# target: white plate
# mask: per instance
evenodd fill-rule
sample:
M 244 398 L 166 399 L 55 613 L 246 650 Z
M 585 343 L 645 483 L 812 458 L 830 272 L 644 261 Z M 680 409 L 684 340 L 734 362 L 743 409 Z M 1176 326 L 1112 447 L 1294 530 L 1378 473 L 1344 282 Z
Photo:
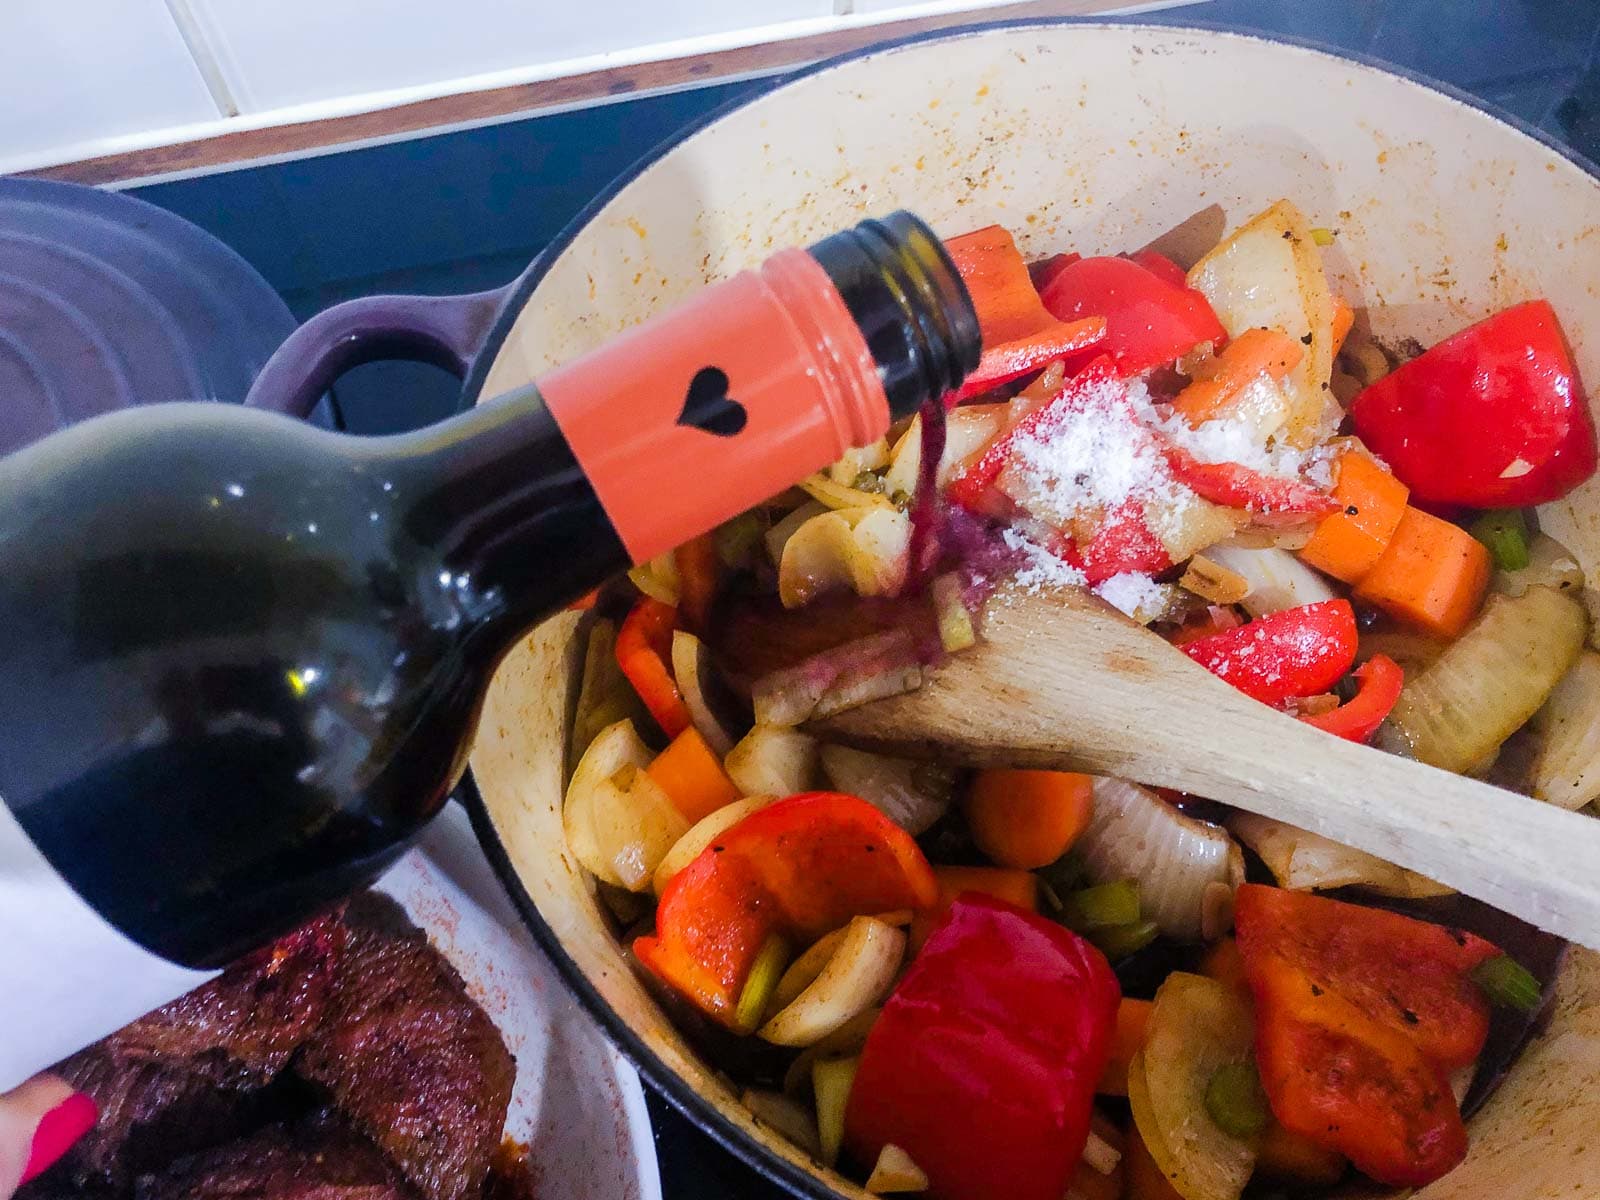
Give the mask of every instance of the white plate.
M 528 1148 L 539 1200 L 661 1200 L 660 1182 L 652 1134 L 639 1077 L 573 1000 L 521 922 L 477 844 L 464 810 L 452 803 L 432 825 L 420 843 L 381 879 L 376 888 L 398 901 L 464 978 L 471 994 L 493 1020 L 517 1062 L 517 1077 L 507 1122 L 506 1134 Z

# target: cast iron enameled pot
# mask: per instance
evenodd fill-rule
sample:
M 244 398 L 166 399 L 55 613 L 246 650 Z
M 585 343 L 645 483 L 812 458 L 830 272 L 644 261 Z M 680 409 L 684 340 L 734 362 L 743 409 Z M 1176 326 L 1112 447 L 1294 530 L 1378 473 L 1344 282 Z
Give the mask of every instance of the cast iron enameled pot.
M 716 115 L 645 159 L 586 209 L 506 292 L 448 299 L 378 298 L 345 304 L 313 320 L 288 341 L 256 386 L 278 408 L 322 392 L 339 369 L 373 356 L 422 357 L 464 377 L 464 404 L 521 385 L 706 283 L 876 213 L 908 207 L 949 235 L 998 221 L 1014 231 L 1029 257 L 1068 248 L 1091 252 L 1208 241 L 1283 195 L 1339 234 L 1325 255 L 1338 292 L 1371 306 L 1375 334 L 1430 342 L 1495 309 L 1532 296 L 1547 295 L 1561 314 L 1583 375 L 1600 383 L 1600 183 L 1594 167 L 1451 89 L 1310 46 L 1209 30 L 1038 22 L 976 26 L 892 44 L 825 63 Z M 532 927 L 587 1007 L 664 1095 L 741 1157 L 799 1195 L 863 1195 L 755 1122 L 679 1034 L 634 974 L 583 873 L 563 847 L 560 811 L 582 617 L 563 616 L 532 632 L 500 668 L 487 700 L 467 791 L 479 834 Z M 1420 1194 L 1430 1200 L 1491 1196 L 1517 1200 L 1573 1195 L 1599 1179 L 1600 957 L 1578 952 L 1568 956 L 1549 1025 L 1473 1123 L 1468 1162 Z M 1589 579 L 1600 579 L 1600 485 L 1591 483 L 1540 513 L 1543 528 L 1575 550 Z

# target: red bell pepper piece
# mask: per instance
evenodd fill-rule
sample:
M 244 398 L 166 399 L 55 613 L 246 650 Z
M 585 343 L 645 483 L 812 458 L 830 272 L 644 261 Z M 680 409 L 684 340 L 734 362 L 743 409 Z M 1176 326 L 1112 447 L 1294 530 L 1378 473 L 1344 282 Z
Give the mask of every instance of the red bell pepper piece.
M 1009 430 L 990 442 L 978 456 L 948 483 L 945 496 L 952 502 L 976 512 L 983 511 L 986 498 L 1006 464 L 1016 440 L 1033 434 L 1065 412 L 1084 405 L 1090 398 L 1119 383 L 1116 369 L 1110 357 L 1099 355 L 1064 383 L 1057 394 L 1028 413 Z
M 1509 308 L 1450 337 L 1362 391 L 1350 408 L 1357 433 L 1412 491 L 1413 502 L 1481 508 L 1519 507 L 1544 503 L 1562 496 L 1594 473 L 1598 455 L 1593 421 L 1554 311 L 1546 300 L 1535 300 Z
M 664 733 L 672 739 L 692 724 L 692 718 L 669 668 L 672 633 L 677 621 L 677 608 L 649 597 L 642 597 L 625 618 L 618 632 L 615 649 L 618 665 Z
M 978 366 L 946 400 L 948 407 L 985 393 L 1043 367 L 1054 361 L 1093 347 L 1104 339 L 1107 323 L 1099 316 L 1068 323 L 1051 321 L 1049 327 L 1039 332 L 993 346 L 985 346 Z
M 1188 288 L 1186 272 L 1169 258 L 1155 251 L 1146 249 L 1134 253 L 1128 256 L 1131 261 L 1144 268 L 1164 281 L 1178 287 Z
M 1087 585 L 1094 586 L 1122 573 L 1157 574 L 1173 565 L 1165 547 L 1146 521 L 1143 508 L 1136 502 L 1131 501 L 1107 514 L 1091 540 L 1080 549 L 1071 544 L 1062 555 L 1066 562 L 1083 571 Z
M 1100 314 L 1107 319 L 1106 347 L 1123 375 L 1133 375 L 1172 362 L 1204 342 L 1222 343 L 1227 335 L 1205 298 L 1195 290 L 1176 285 L 1133 260 L 1111 257 L 1084 258 L 1059 270 L 1040 294 L 1045 308 L 1063 322 Z
M 1042 292 L 1059 272 L 1073 263 L 1081 260 L 1082 255 L 1075 252 L 1066 252 L 1053 255 L 1030 264 L 1029 273 L 1036 291 Z
M 868 1035 L 846 1109 L 844 1138 L 853 1158 L 870 1165 L 885 1144 L 895 1143 L 928 1175 L 932 1200 L 1061 1200 L 1086 1143 L 1095 1087 L 1109 1057 L 1120 995 L 1117 981 L 1099 950 L 1057 924 L 993 898 L 965 892 L 934 930 Z
M 675 876 L 661 896 L 654 934 L 635 939 L 634 950 L 640 962 L 714 1018 L 734 1029 L 738 994 L 764 941 L 773 932 L 800 943 L 812 941 L 861 914 L 933 905 L 938 892 L 932 869 L 912 838 L 870 804 L 853 796 L 818 792 L 782 799 L 734 825 Z
M 1354 697 L 1330 712 L 1299 717 L 1306 723 L 1348 740 L 1364 743 L 1370 739 L 1398 701 L 1404 682 L 1404 670 L 1389 657 L 1380 654 L 1373 657 L 1354 672 L 1360 688 Z
M 1337 599 L 1297 607 L 1266 615 L 1242 626 L 1188 642 L 1180 648 L 1195 661 L 1246 694 L 1267 704 L 1280 705 L 1289 699 L 1325 693 L 1352 667 L 1357 648 L 1358 633 L 1353 609 L 1347 600 Z
M 1256 1058 L 1275 1117 L 1285 1128 L 1344 1154 L 1373 1179 L 1396 1186 L 1422 1186 L 1450 1170 L 1466 1153 L 1466 1134 L 1447 1079 L 1447 1071 L 1476 1059 L 1488 1031 L 1488 1004 L 1469 974 L 1473 967 L 1500 952 L 1494 945 L 1473 935 L 1388 912 L 1297 892 L 1246 883 L 1236 893 L 1236 935 L 1244 973 L 1256 1001 Z
M 1258 524 L 1299 523 L 1310 516 L 1321 517 L 1336 511 L 1340 505 L 1333 497 L 1303 481 L 1267 475 L 1233 462 L 1203 463 L 1183 448 L 1169 442 L 1162 450 L 1175 479 L 1206 500 L 1227 507 L 1247 510 L 1258 517 Z

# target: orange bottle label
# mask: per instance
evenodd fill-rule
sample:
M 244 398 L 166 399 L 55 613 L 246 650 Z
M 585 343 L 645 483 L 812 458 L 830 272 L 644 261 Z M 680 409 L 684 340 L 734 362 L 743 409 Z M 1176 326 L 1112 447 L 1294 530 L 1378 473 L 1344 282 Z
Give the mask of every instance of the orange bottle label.
M 847 449 L 881 438 L 889 423 L 888 403 L 865 339 L 825 271 L 803 250 L 775 254 L 760 270 L 742 273 L 539 380 L 537 386 L 634 563 L 648 561 L 840 458 Z

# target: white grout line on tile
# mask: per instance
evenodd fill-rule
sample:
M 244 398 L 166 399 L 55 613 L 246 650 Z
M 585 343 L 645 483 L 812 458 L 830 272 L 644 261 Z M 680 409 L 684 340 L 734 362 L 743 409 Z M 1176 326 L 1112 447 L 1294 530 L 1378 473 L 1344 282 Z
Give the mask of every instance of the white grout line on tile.
M 238 118 L 241 109 L 203 24 L 192 6 L 191 0 L 165 0 L 166 7 L 211 97 L 225 119 Z

